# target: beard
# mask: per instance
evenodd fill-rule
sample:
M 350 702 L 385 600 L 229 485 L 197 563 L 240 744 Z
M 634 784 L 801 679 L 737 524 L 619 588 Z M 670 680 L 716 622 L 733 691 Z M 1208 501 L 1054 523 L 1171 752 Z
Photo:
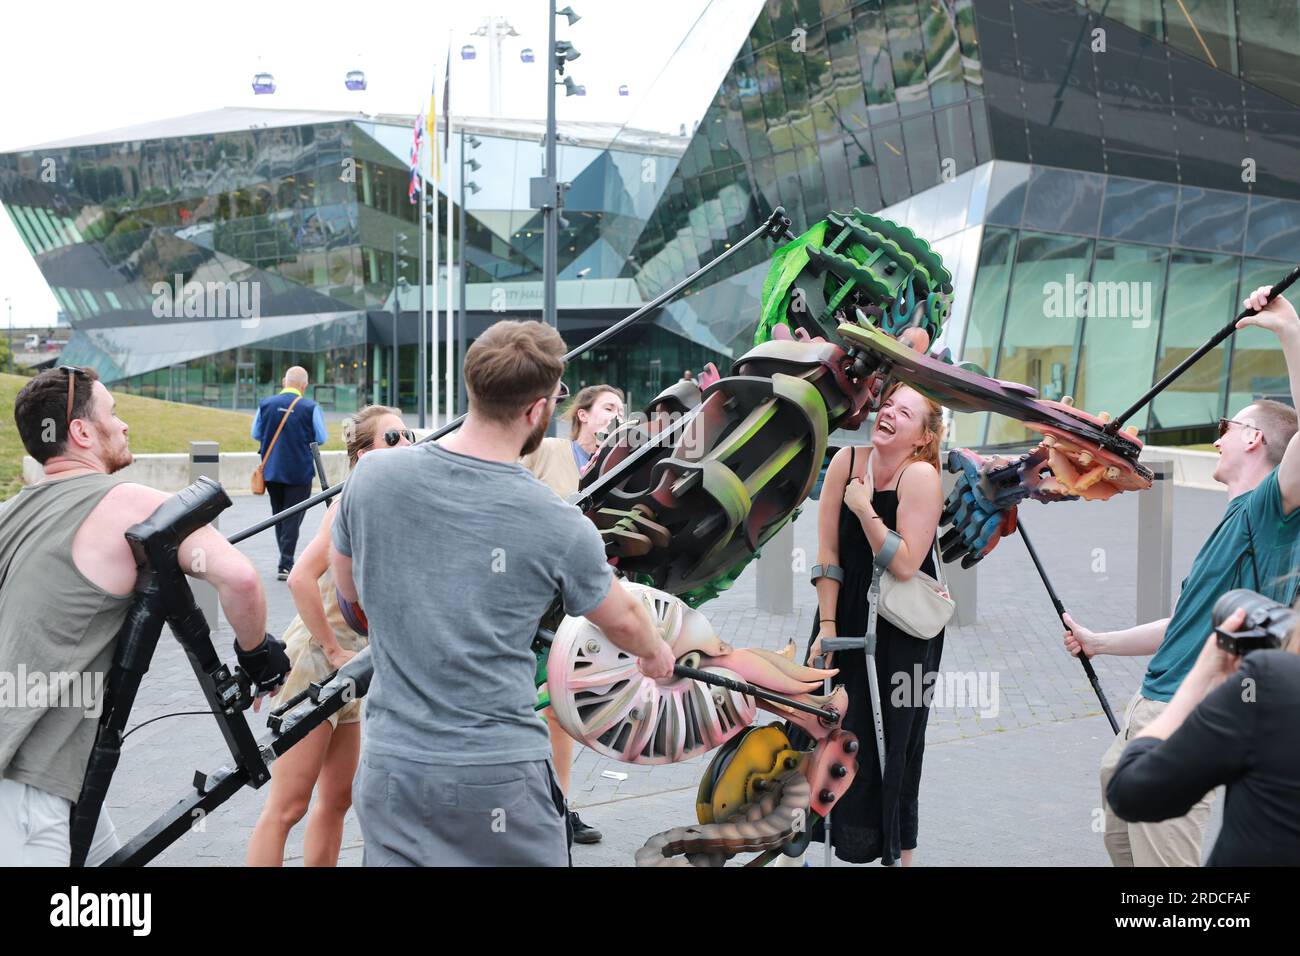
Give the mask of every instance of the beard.
M 104 444 L 104 450 L 101 454 L 101 459 L 107 474 L 113 474 L 127 467 L 133 463 L 133 456 L 126 438 L 119 433 L 115 436 L 100 429 L 100 436 Z
M 548 408 L 544 417 L 530 434 L 526 440 L 519 455 L 524 456 L 531 454 L 539 448 L 549 426 L 551 419 L 551 414 L 548 402 Z

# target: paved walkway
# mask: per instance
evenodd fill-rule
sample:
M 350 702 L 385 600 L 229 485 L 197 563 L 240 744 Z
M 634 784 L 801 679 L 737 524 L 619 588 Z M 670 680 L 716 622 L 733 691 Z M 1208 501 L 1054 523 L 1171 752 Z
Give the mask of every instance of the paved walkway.
M 1112 735 L 1081 667 L 1060 648 L 1061 629 L 1024 548 L 1015 540 L 1005 542 L 979 566 L 979 621 L 973 626 L 948 628 L 941 672 L 975 672 L 997 683 L 997 713 L 982 716 L 976 706 L 936 706 L 929 721 L 917 862 L 932 865 L 1107 865 L 1100 834 L 1091 829 L 1099 801 L 1096 766 Z M 1134 622 L 1137 497 L 1123 494 L 1109 503 L 1027 504 L 1021 513 L 1058 591 L 1079 622 L 1098 629 L 1132 626 Z M 694 821 L 694 793 L 706 759 L 652 768 L 621 764 L 582 749 L 574 765 L 572 802 L 606 835 L 603 844 L 574 848 L 574 865 L 631 865 L 633 853 L 651 834 Z M 210 771 L 231 761 L 214 720 L 206 716 L 181 716 L 152 723 L 129 738 L 107 803 L 122 835 L 134 834 L 183 795 L 195 769 Z M 751 566 L 731 590 L 703 608 L 723 639 L 735 645 L 778 649 L 793 638 L 802 644 L 811 630 L 815 609 L 814 592 L 797 580 L 793 614 L 767 614 L 755 608 L 755 571 Z M 205 828 L 178 841 L 157 860 L 162 864 L 239 865 L 265 794 L 246 789 L 208 817 Z M 192 671 L 176 642 L 164 638 L 136 705 L 132 726 L 163 713 L 204 708 Z M 1175 493 L 1174 581 L 1176 591 L 1198 548 L 1223 514 L 1225 493 L 1178 488 Z M 268 591 L 271 629 L 282 632 L 294 613 L 286 587 L 275 580 L 274 536 L 269 531 L 240 545 L 261 571 Z M 1100 658 L 1095 667 L 1115 711 L 1120 714 L 1141 680 L 1145 658 Z M 221 518 L 225 533 L 248 526 L 270 513 L 267 499 L 242 496 Z M 815 503 L 810 502 L 795 526 L 795 546 L 815 555 Z M 360 864 L 360 836 L 354 813 L 348 813 L 342 863 Z M 289 863 L 301 862 L 301 823 L 288 841 Z M 316 527 L 322 510 L 316 507 L 303 522 L 303 546 Z M 227 657 L 232 637 L 224 622 L 215 639 Z M 429 573 L 447 573 L 435 554 Z

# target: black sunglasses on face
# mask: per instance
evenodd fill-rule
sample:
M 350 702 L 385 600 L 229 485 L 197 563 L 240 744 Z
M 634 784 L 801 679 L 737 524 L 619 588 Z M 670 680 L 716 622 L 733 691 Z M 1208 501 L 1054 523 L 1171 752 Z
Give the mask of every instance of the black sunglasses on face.
M 562 380 L 559 382 L 558 393 L 553 394 L 541 397 L 549 400 L 553 400 L 558 403 L 570 398 L 570 391 Z
M 1257 426 L 1248 422 L 1240 422 L 1232 419 L 1220 418 L 1218 422 L 1218 437 L 1223 438 L 1231 425 L 1239 425 L 1250 428 L 1260 432 L 1261 443 L 1266 444 L 1266 438 Z
M 413 431 L 409 429 L 390 429 L 384 433 L 383 437 L 385 442 L 388 447 L 393 447 L 397 445 L 401 438 L 405 437 L 408 443 L 415 443 L 415 437 Z

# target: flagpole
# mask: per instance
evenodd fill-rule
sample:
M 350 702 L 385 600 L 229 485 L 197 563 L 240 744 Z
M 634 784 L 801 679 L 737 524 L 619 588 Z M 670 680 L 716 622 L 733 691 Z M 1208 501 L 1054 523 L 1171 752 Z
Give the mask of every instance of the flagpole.
M 426 426 L 427 360 L 425 314 L 426 251 L 426 235 L 423 223 L 423 218 L 426 202 L 428 183 L 424 176 L 422 158 L 417 156 L 420 175 L 420 189 L 417 210 L 417 226 L 419 230 L 420 250 L 419 276 L 420 288 L 418 300 L 419 314 L 419 325 L 417 338 L 419 351 L 418 426 L 423 430 Z
M 453 291 L 453 274 L 455 234 L 453 229 L 452 190 L 452 171 L 448 163 L 446 224 L 447 236 L 446 319 L 445 324 L 446 344 L 445 401 L 449 416 L 454 415 L 455 405 L 455 349 Z M 444 105 L 447 112 L 446 142 L 449 146 L 452 140 L 454 121 L 450 111 L 448 94 Z M 450 89 L 450 69 L 448 75 L 448 93 Z
M 439 360 L 436 318 L 438 314 L 439 300 L 438 268 L 439 246 L 438 218 L 439 176 L 435 174 L 432 178 L 432 187 L 428 208 L 431 212 L 428 216 L 431 241 L 432 280 L 431 285 L 431 314 L 423 314 L 420 320 L 428 331 L 432 353 L 430 371 L 431 378 L 426 384 L 430 394 L 432 410 L 432 420 L 436 429 L 438 421 L 438 400 Z M 437 141 L 435 132 L 431 146 L 431 153 L 434 158 L 434 167 L 436 172 Z M 421 221 L 421 230 L 425 230 L 425 223 Z M 436 132 L 436 115 L 433 126 Z

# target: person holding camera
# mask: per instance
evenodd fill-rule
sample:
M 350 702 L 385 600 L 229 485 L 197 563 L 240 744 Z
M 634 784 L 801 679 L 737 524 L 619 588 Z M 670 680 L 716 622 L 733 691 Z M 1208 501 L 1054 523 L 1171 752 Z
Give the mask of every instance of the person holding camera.
M 1132 739 L 1122 753 L 1105 793 L 1115 815 L 1128 822 L 1156 822 L 1185 815 L 1205 794 L 1221 784 L 1227 787 L 1222 829 L 1206 863 L 1211 866 L 1300 866 L 1300 685 L 1300 629 L 1292 628 L 1284 649 L 1253 650 L 1241 657 L 1213 633 L 1167 707 Z M 1239 630 L 1247 616 L 1246 608 L 1237 608 L 1219 629 L 1230 634 Z M 1274 605 L 1274 609 L 1294 621 L 1287 609 Z
M 1065 615 L 1064 647 L 1072 654 L 1152 655 L 1142 684 L 1126 709 L 1121 731 L 1101 761 L 1100 778 L 1105 818 L 1105 845 L 1114 866 L 1198 866 L 1210 808 L 1209 788 L 1179 817 L 1158 822 L 1129 822 L 1115 814 L 1105 794 L 1126 745 L 1161 716 L 1196 663 L 1214 602 L 1227 591 L 1247 586 L 1276 601 L 1290 603 L 1295 588 L 1291 570 L 1297 566 L 1300 535 L 1300 451 L 1296 446 L 1297 419 L 1295 409 L 1267 399 L 1254 401 L 1230 419 L 1220 419 L 1216 447 L 1221 455 L 1213 477 L 1227 486 L 1229 501 L 1223 518 L 1198 553 L 1183 585 L 1172 617 L 1109 633 L 1094 632 Z M 1260 287 L 1244 301 L 1245 307 L 1260 310 L 1238 321 L 1238 327 L 1254 326 L 1271 331 L 1279 340 L 1287 367 L 1293 403 L 1300 399 L 1300 318 L 1284 296 L 1267 303 L 1268 287 Z

